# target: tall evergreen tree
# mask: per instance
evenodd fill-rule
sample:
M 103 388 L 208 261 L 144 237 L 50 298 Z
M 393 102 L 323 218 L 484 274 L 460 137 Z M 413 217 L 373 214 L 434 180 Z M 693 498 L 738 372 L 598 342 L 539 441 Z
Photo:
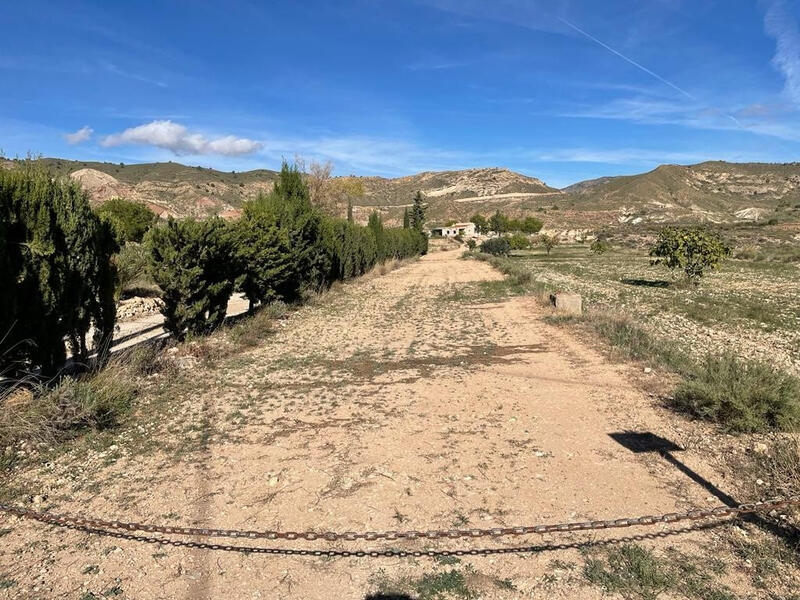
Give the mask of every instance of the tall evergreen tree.
M 274 215 L 268 211 L 260 210 L 259 203 L 247 203 L 241 219 L 231 226 L 231 240 L 237 275 L 236 288 L 248 298 L 251 312 L 257 304 L 264 304 L 279 298 L 279 289 L 283 289 L 287 278 L 292 276 L 292 251 L 287 230 L 280 227 Z
M 0 277 L 0 371 L 21 371 L 38 368 L 45 375 L 53 374 L 66 358 L 65 339 L 77 361 L 87 360 L 90 348 L 86 337 L 91 328 L 95 330 L 95 348 L 105 348 L 110 344 L 115 316 L 114 291 L 116 274 L 110 257 L 118 249 L 109 226 L 101 221 L 90 209 L 87 195 L 76 182 L 58 180 L 29 165 L 12 171 L 0 169 Z
M 377 262 L 383 262 L 388 257 L 385 240 L 385 235 L 384 228 L 381 217 L 377 211 L 373 211 L 369 217 L 367 226 L 372 233 L 375 240 L 377 256 Z
M 404 207 L 403 226 L 404 229 L 409 229 L 410 227 L 410 213 L 408 207 Z
M 265 220 L 271 220 L 276 226 L 284 231 L 288 239 L 289 254 L 287 275 L 276 287 L 277 297 L 287 301 L 292 301 L 299 298 L 304 287 L 321 285 L 328 267 L 324 264 L 325 254 L 321 242 L 321 215 L 311 204 L 308 188 L 298 168 L 284 163 L 274 188 L 270 194 L 261 196 L 254 201 L 251 210 L 255 212 L 263 212 Z
M 151 255 L 151 275 L 162 290 L 163 314 L 165 318 L 165 327 L 177 339 L 183 339 L 187 332 L 195 334 L 208 333 L 221 325 L 226 315 L 227 304 L 233 290 L 235 274 L 233 267 L 230 239 L 225 222 L 218 218 L 201 221 L 190 219 L 179 221 L 171 219 L 164 225 L 151 230 L 146 239 Z
M 427 207 L 424 202 L 424 198 L 422 193 L 419 190 L 414 197 L 413 204 L 410 215 L 410 224 L 411 228 L 419 232 L 423 231 L 425 220 L 425 216 Z

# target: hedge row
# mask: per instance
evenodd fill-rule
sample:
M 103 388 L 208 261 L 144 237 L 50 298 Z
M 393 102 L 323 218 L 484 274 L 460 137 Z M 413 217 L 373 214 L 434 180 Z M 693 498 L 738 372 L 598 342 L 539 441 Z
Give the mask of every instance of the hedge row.
M 14 170 L 0 169 L 0 374 L 14 377 L 40 368 L 42 375 L 51 375 L 66 360 L 65 339 L 77 361 L 85 361 L 88 356 L 87 332 L 94 330 L 94 347 L 103 347 L 111 341 L 115 318 L 114 295 L 116 276 L 111 257 L 118 249 L 111 225 L 103 221 L 91 211 L 87 196 L 77 183 L 53 179 L 46 173 L 28 166 Z
M 187 333 L 202 334 L 215 328 L 224 320 L 226 304 L 234 290 L 247 296 L 251 308 L 277 300 L 289 302 L 298 300 L 306 290 L 322 290 L 334 281 L 356 277 L 388 259 L 409 257 L 427 252 L 427 237 L 417 229 L 385 229 L 377 215 L 373 215 L 368 226 L 360 226 L 348 221 L 324 216 L 311 205 L 308 189 L 299 170 L 284 164 L 274 190 L 246 204 L 241 219 L 229 224 L 219 219 L 171 221 L 152 230 L 146 239 L 151 254 L 153 278 L 163 291 L 165 326 L 177 338 L 183 338 Z
M 386 229 L 375 214 L 367 227 L 324 216 L 311 205 L 307 187 L 299 170 L 284 165 L 274 191 L 248 203 L 240 220 L 231 224 L 218 219 L 171 221 L 151 229 L 145 238 L 150 272 L 161 289 L 167 328 L 178 338 L 215 329 L 224 319 L 228 300 L 235 290 L 249 298 L 251 308 L 276 300 L 297 301 L 307 289 L 320 290 L 335 281 L 358 276 L 387 259 L 413 256 L 427 252 L 427 239 L 419 229 Z M 76 182 L 52 178 L 48 173 L 29 166 L 13 170 L 0 169 L 0 376 L 20 376 L 37 370 L 43 375 L 53 375 L 66 361 L 65 341 L 77 361 L 87 361 L 90 350 L 110 346 L 115 322 L 115 287 L 118 279 L 112 256 L 119 251 L 118 240 L 137 239 L 146 227 L 126 228 L 130 221 L 141 216 L 119 201 L 100 216 L 91 211 L 87 195 Z

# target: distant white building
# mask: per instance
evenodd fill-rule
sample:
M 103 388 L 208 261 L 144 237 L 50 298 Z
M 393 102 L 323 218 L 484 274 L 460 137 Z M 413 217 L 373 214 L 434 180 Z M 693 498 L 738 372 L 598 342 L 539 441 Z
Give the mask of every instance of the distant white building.
M 458 235 L 467 236 L 474 236 L 476 232 L 475 229 L 475 224 L 471 222 L 467 222 L 465 223 L 457 223 L 449 226 L 432 228 L 431 231 L 431 236 L 440 237 L 454 237 Z

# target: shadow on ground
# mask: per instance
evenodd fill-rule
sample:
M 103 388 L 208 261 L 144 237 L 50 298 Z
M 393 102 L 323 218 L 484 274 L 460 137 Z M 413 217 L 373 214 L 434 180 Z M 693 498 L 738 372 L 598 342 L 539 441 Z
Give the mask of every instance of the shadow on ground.
M 740 505 L 739 501 L 696 472 L 679 459 L 675 457 L 673 453 L 685 450 L 672 441 L 650 432 L 623 431 L 609 434 L 609 436 L 622 446 L 635 453 L 645 453 L 652 452 L 657 453 L 675 468 L 722 502 L 726 506 L 733 508 Z M 768 514 L 754 513 L 739 514 L 740 519 L 756 526 L 776 536 L 793 548 L 800 548 L 800 529 L 791 523 L 780 521 Z
M 671 282 L 664 280 L 657 280 L 637 279 L 623 278 L 620 282 L 626 285 L 647 287 L 662 288 L 666 288 L 670 286 Z

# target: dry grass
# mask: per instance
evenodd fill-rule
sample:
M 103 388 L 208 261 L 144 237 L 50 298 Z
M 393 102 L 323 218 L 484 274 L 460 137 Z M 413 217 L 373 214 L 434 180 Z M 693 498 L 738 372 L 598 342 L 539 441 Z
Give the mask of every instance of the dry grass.
M 10 458 L 16 444 L 51 445 L 70 439 L 87 429 L 104 430 L 115 427 L 130 410 L 137 394 L 137 372 L 117 360 L 102 370 L 77 377 L 65 377 L 53 386 L 38 384 L 31 387 L 18 387 L 6 392 L 0 400 L 0 444 L 4 449 L 4 456 Z

